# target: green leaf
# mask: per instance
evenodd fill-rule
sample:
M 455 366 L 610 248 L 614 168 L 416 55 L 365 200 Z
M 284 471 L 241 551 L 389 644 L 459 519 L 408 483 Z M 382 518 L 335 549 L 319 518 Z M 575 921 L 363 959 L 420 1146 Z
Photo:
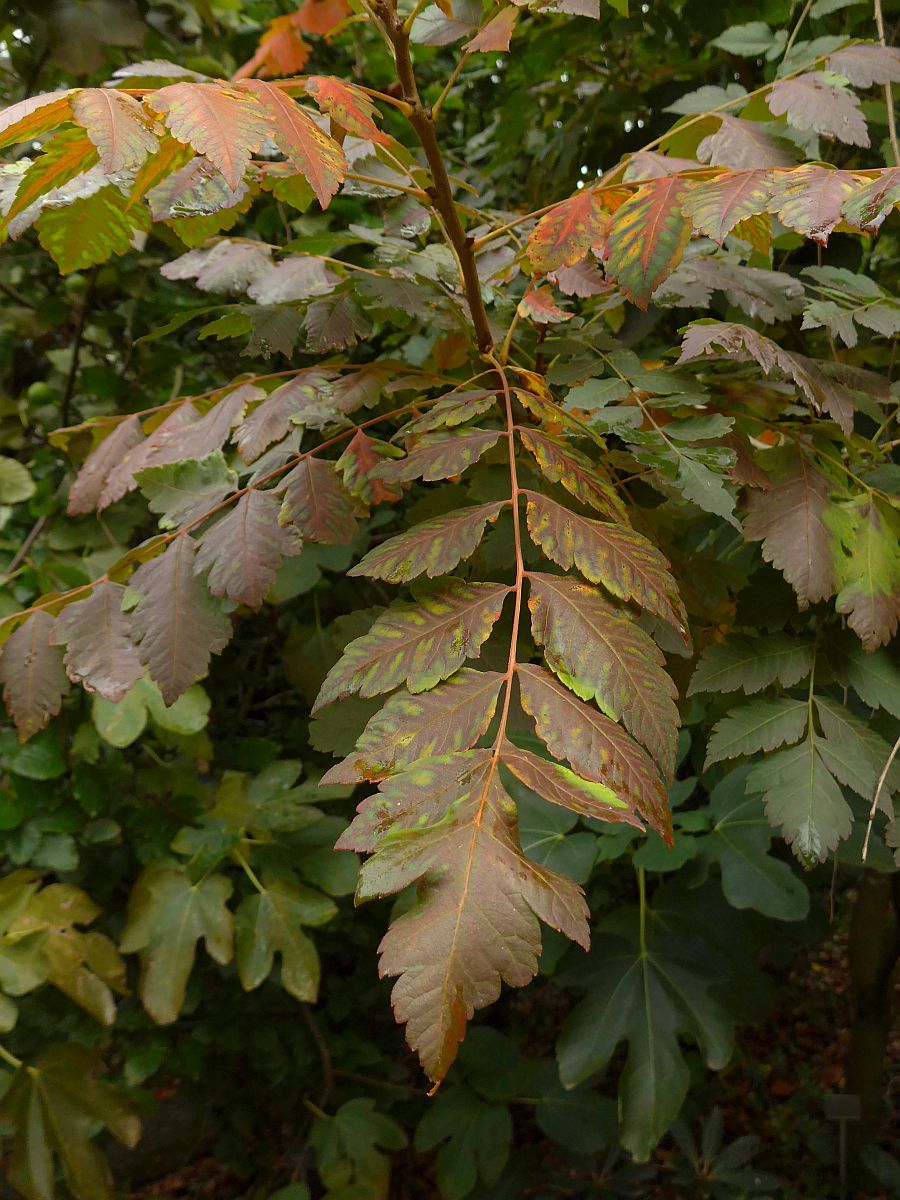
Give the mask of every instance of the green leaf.
M 840 841 L 849 835 L 852 824 L 852 813 L 837 782 L 827 768 L 820 752 L 818 739 L 811 736 L 795 747 L 772 754 L 753 767 L 747 778 L 747 792 L 762 793 L 769 822 L 782 828 L 784 836 L 803 865 L 810 866 L 825 859 L 829 850 L 834 851 Z
M 815 696 L 815 704 L 825 737 L 817 742 L 820 754 L 827 767 L 836 778 L 865 799 L 870 800 L 874 797 L 878 779 L 888 761 L 891 750 L 890 744 L 847 708 L 823 697 Z M 884 782 L 881 805 L 890 818 L 893 814 L 889 793 L 900 788 L 900 764 L 895 761 Z
M 415 1148 L 422 1153 L 440 1146 L 436 1158 L 437 1182 L 442 1200 L 464 1200 L 480 1183 L 489 1188 L 500 1179 L 508 1160 L 512 1139 L 512 1121 L 507 1105 L 488 1103 L 464 1084 L 440 1092 L 419 1124 L 415 1136 Z
M 16 459 L 3 454 L 0 458 L 0 504 L 15 504 L 30 499 L 36 489 L 35 483 L 28 469 Z
M 73 1044 L 47 1046 L 34 1065 L 20 1067 L 0 1103 L 0 1118 L 15 1130 L 9 1172 L 11 1183 L 29 1200 L 55 1200 L 55 1162 L 60 1163 L 68 1187 L 77 1200 L 111 1200 L 114 1191 L 106 1159 L 90 1139 L 98 1123 L 108 1129 L 124 1146 L 135 1146 L 141 1130 L 132 1106 L 111 1086 L 96 1079 L 96 1061 L 88 1051 Z
M 382 1150 L 399 1151 L 408 1144 L 403 1130 L 395 1121 L 375 1110 L 375 1101 L 369 1098 L 356 1098 L 343 1104 L 333 1116 L 318 1115 L 310 1135 L 310 1143 L 315 1151 L 318 1172 L 331 1198 L 350 1200 L 378 1200 L 387 1194 L 390 1174 L 390 1161 Z
M 161 862 L 152 864 L 143 871 L 135 884 L 129 901 L 127 922 L 119 945 L 123 953 L 141 952 L 142 966 L 140 993 L 147 1012 L 158 1024 L 170 1024 L 176 1020 L 184 1002 L 187 984 L 195 959 L 197 942 L 202 938 L 211 957 L 223 965 L 232 958 L 232 916 L 225 904 L 232 892 L 231 882 L 223 875 L 207 875 L 195 884 L 184 868 Z
M 147 499 L 151 512 L 160 514 L 159 527 L 170 531 L 190 522 L 216 506 L 223 497 L 235 489 L 238 482 L 237 475 L 227 465 L 221 450 L 216 450 L 201 459 L 189 459 L 158 466 L 149 466 L 135 472 L 134 479 Z
M 710 44 L 733 54 L 748 58 L 766 54 L 776 42 L 775 36 L 769 26 L 764 21 L 753 21 L 731 26 L 716 38 L 712 40 Z
M 885 651 L 866 652 L 855 637 L 848 635 L 839 635 L 829 643 L 827 651 L 828 660 L 838 680 L 842 685 L 851 687 L 866 704 L 873 708 L 882 708 L 895 717 L 900 718 L 900 670 Z
M 773 633 L 760 637 L 732 633 L 724 644 L 711 643 L 701 654 L 687 691 L 688 697 L 701 692 L 726 693 L 736 691 L 753 694 L 777 681 L 787 688 L 792 687 L 808 676 L 813 664 L 813 647 L 794 636 Z
M 270 975 L 276 952 L 281 956 L 281 983 L 285 990 L 301 1002 L 313 1002 L 317 999 L 320 969 L 318 956 L 312 942 L 303 932 L 303 926 L 318 926 L 332 919 L 338 910 L 332 901 L 309 888 L 277 878 L 264 880 L 264 890 L 245 899 L 238 909 L 235 920 L 236 964 L 243 989 L 248 992 L 259 986 Z
M 506 584 L 468 583 L 451 578 L 422 592 L 419 600 L 411 603 L 395 602 L 373 625 L 369 633 L 351 642 L 326 678 L 313 708 L 314 713 L 329 703 L 353 694 L 366 698 L 393 689 L 404 682 L 412 693 L 424 692 L 452 674 L 468 658 L 476 657 L 500 614 L 504 599 L 511 589 Z
M 806 728 L 809 714 L 806 702 L 787 698 L 754 700 L 735 709 L 715 724 L 708 740 L 705 769 L 715 762 L 752 754 L 762 750 L 771 750 L 786 743 L 791 744 L 800 739 Z
M 146 232 L 150 225 L 149 215 L 139 206 L 128 208 L 126 199 L 115 185 L 109 185 L 86 197 L 80 197 L 63 207 L 46 208 L 38 219 L 36 227 L 41 245 L 52 257 L 63 274 L 85 269 L 129 250 L 136 232 Z
M 579 971 L 579 982 L 588 988 L 587 996 L 566 1021 L 556 1049 L 563 1085 L 572 1087 L 607 1066 L 622 1041 L 629 1049 L 619 1082 L 620 1142 L 640 1161 L 645 1161 L 682 1106 L 691 1077 L 678 1039 L 682 1038 L 697 1044 L 708 1067 L 718 1070 L 728 1062 L 732 1049 L 732 1017 L 708 990 L 718 977 L 704 962 L 703 951 L 685 939 L 681 942 L 663 927 L 654 932 L 643 949 L 635 913 L 629 937 L 602 935 L 595 940 L 588 966 Z
M 738 909 L 752 908 L 766 916 L 778 920 L 803 920 L 809 911 L 809 896 L 806 888 L 789 865 L 769 854 L 772 833 L 759 798 L 744 794 L 749 768 L 741 768 L 727 775 L 712 791 L 708 810 L 713 820 L 712 828 L 701 840 L 700 855 L 705 861 L 718 863 L 721 871 L 722 889 L 729 904 Z

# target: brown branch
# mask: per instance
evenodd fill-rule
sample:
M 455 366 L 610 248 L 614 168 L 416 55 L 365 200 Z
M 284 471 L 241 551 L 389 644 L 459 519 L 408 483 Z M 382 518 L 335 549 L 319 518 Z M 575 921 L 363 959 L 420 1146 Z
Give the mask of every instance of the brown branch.
M 485 356 L 494 344 L 484 304 L 475 259 L 473 240 L 464 231 L 453 195 L 451 183 L 437 139 L 432 110 L 421 103 L 410 53 L 409 35 L 394 9 L 382 0 L 376 7 L 379 18 L 394 48 L 396 68 L 404 99 L 410 108 L 408 119 L 422 147 L 433 181 L 429 193 L 433 206 L 443 220 L 448 239 L 459 261 L 463 284 L 480 352 Z

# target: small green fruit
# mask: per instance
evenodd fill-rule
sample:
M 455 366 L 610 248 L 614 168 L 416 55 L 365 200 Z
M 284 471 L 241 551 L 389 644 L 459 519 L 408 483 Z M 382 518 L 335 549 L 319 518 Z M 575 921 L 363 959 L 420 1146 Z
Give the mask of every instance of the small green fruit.
M 57 398 L 57 392 L 52 386 L 45 381 L 34 381 L 28 388 L 26 392 L 26 397 L 29 403 L 34 405 L 43 404 L 51 402 Z

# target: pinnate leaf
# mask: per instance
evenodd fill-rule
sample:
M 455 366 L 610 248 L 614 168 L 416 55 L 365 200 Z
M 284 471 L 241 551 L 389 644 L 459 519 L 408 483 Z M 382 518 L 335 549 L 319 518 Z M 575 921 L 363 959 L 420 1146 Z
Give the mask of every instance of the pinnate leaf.
M 831 547 L 831 536 L 825 515 L 829 505 L 830 480 L 798 449 L 786 470 L 767 492 L 752 491 L 747 499 L 748 512 L 743 528 L 747 540 L 763 540 L 762 556 L 781 571 L 796 592 L 799 606 L 804 609 L 812 603 L 829 598 L 835 591 L 836 579 Z
M 70 488 L 67 506 L 69 516 L 79 515 L 92 511 L 97 505 L 109 474 L 129 452 L 141 444 L 144 438 L 139 418 L 130 415 L 112 427 L 111 431 L 93 449 L 83 464 Z
M 468 658 L 476 658 L 499 615 L 505 598 L 511 589 L 507 584 L 467 583 L 452 577 L 421 592 L 414 602 L 396 602 L 376 620 L 369 632 L 348 645 L 343 656 L 328 674 L 313 708 L 314 712 L 336 700 L 356 693 L 365 698 L 389 691 L 405 682 L 411 693 L 423 692 L 449 676 Z
M 55 620 L 45 611 L 39 610 L 32 613 L 9 637 L 0 651 L 0 682 L 3 686 L 3 699 L 23 742 L 43 728 L 60 710 L 62 700 L 69 687 L 63 664 L 63 652 L 50 642 Z
M 429 521 L 422 522 L 409 530 L 388 540 L 369 552 L 348 574 L 382 579 L 394 583 L 405 582 L 424 573 L 431 578 L 449 573 L 461 561 L 470 557 L 481 542 L 487 523 L 495 521 L 506 502 L 495 503 L 454 511 Z
M 900 524 L 892 510 L 878 504 L 871 495 L 865 494 L 850 503 L 831 510 L 831 515 L 841 514 L 834 522 L 842 549 L 835 555 L 838 592 L 835 603 L 837 611 L 848 615 L 848 624 L 857 634 L 868 651 L 888 643 L 896 633 L 900 616 Z
M 210 528 L 201 535 L 194 568 L 197 573 L 207 572 L 206 585 L 214 596 L 223 597 L 258 609 L 272 584 L 284 558 L 299 552 L 299 543 L 277 523 L 280 507 L 279 500 L 271 493 L 253 489 L 248 491 Z
M 584 778 L 604 784 L 630 803 L 668 843 L 672 842 L 671 818 L 666 790 L 657 768 L 642 748 L 617 724 L 578 697 L 543 668 L 535 665 L 519 665 L 517 671 L 523 708 L 534 718 L 537 733 L 557 759 L 567 759 L 576 772 Z
M 622 799 L 604 783 L 585 780 L 564 765 L 545 759 L 507 742 L 501 747 L 501 761 L 514 775 L 545 800 L 582 817 L 611 822 L 622 822 L 643 829 L 642 823 L 627 801 Z
M 140 597 L 132 616 L 131 629 L 141 661 L 160 690 L 166 703 L 171 704 L 207 671 L 211 654 L 220 652 L 231 636 L 231 623 L 195 573 L 196 543 L 188 534 L 175 538 L 161 555 L 141 565 L 131 578 L 130 586 Z
M 583 454 L 559 439 L 538 430 L 521 428 L 518 432 L 523 445 L 533 454 L 544 476 L 552 483 L 559 483 L 578 500 L 613 520 L 627 523 L 625 508 L 608 477 Z
M 444 432 L 424 435 L 405 458 L 383 462 L 373 472 L 379 479 L 392 484 L 420 479 L 427 481 L 441 480 L 460 474 L 468 467 L 479 460 L 486 451 L 496 444 L 500 436 L 500 431 L 468 428 L 458 432 Z
M 777 681 L 787 688 L 794 686 L 809 675 L 813 664 L 812 646 L 799 640 L 794 636 L 775 633 L 760 637 L 732 634 L 724 644 L 713 643 L 706 648 L 701 655 L 687 691 L 688 696 L 703 692 L 726 693 L 736 691 L 753 694 Z
M 282 485 L 283 499 L 278 518 L 279 525 L 292 525 L 304 539 L 333 545 L 347 545 L 352 539 L 358 526 L 359 504 L 343 485 L 333 462 L 309 456 L 299 463 L 285 478 Z
M 225 904 L 232 892 L 231 882 L 223 875 L 211 874 L 194 883 L 184 868 L 166 862 L 148 865 L 136 881 L 129 900 L 127 922 L 119 945 L 123 953 L 140 952 L 142 961 L 140 995 L 148 1013 L 158 1024 L 170 1024 L 176 1020 L 184 1002 L 186 987 L 196 956 L 197 943 L 203 939 L 208 952 L 216 962 L 227 964 L 232 958 L 233 918 Z
M 674 700 L 675 686 L 662 667 L 663 657 L 649 636 L 624 614 L 616 609 L 594 588 L 567 577 L 529 573 L 533 638 L 543 648 L 546 661 L 562 682 L 583 699 L 595 698 L 602 711 L 615 720 L 621 719 L 629 731 L 652 753 L 668 777 L 674 772 L 676 735 L 679 719 Z
M 432 1080 L 442 1080 L 454 1058 L 468 1018 L 498 998 L 501 982 L 521 987 L 535 975 L 541 943 L 538 917 L 582 945 L 587 943 L 586 907 L 580 889 L 568 879 L 528 861 L 520 849 L 512 803 L 501 784 L 489 750 L 429 759 L 381 784 L 380 794 L 360 806 L 359 814 L 340 840 L 339 847 L 373 853 L 360 872 L 358 901 L 395 893 L 420 880 L 417 905 L 393 923 L 380 945 L 380 974 L 399 977 L 392 994 L 395 1016 L 407 1026 L 407 1038 Z M 386 827 L 382 813 L 389 811 L 393 820 Z
M 528 528 L 532 538 L 548 557 L 567 570 L 575 566 L 591 583 L 600 583 L 618 599 L 631 600 L 673 626 L 687 642 L 687 618 L 675 584 L 663 555 L 642 535 L 625 526 L 593 520 L 576 513 L 537 493 L 527 492 L 527 516 Z
M 144 672 L 135 647 L 129 638 L 129 617 L 121 610 L 126 588 L 121 585 L 105 580 L 94 587 L 90 595 L 67 605 L 56 619 L 52 635 L 54 643 L 65 645 L 65 665 L 68 676 L 74 682 L 114 703 L 119 701 Z
M 484 734 L 494 714 L 503 676 L 495 672 L 481 672 L 464 668 L 428 692 L 414 695 L 404 688 L 394 696 L 369 720 L 352 753 L 323 776 L 322 784 L 350 784 L 363 780 L 377 781 L 413 765 L 420 759 L 441 756 L 468 749 Z

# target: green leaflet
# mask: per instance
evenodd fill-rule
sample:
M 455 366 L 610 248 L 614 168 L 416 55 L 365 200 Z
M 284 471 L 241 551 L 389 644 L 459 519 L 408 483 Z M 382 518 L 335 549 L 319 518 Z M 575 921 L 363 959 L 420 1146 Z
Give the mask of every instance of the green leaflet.
M 195 959 L 197 943 L 202 938 L 210 956 L 223 965 L 231 960 L 233 919 L 225 903 L 232 893 L 232 883 L 222 875 L 208 875 L 195 884 L 185 868 L 161 861 L 147 867 L 136 882 L 128 906 L 128 918 L 119 947 L 126 953 L 140 951 L 142 959 L 140 994 L 147 1012 L 159 1024 L 168 1024 L 176 1020 L 184 1002 L 186 987 Z
M 753 767 L 747 778 L 747 792 L 762 794 L 768 818 L 772 824 L 781 827 L 784 836 L 803 866 L 811 866 L 825 859 L 829 850 L 835 850 L 839 842 L 849 835 L 852 823 L 852 814 L 837 782 L 826 766 L 819 748 L 819 739 L 811 735 L 795 747 L 774 753 Z
M 687 692 L 688 696 L 703 692 L 726 692 L 741 691 L 749 695 L 757 692 L 777 681 L 787 688 L 792 687 L 808 676 L 813 663 L 813 648 L 811 643 L 802 641 L 793 635 L 771 633 L 762 638 L 732 633 L 724 643 L 712 643 L 704 649 L 699 658 Z
M 784 698 L 756 700 L 733 710 L 714 726 L 708 742 L 705 769 L 715 762 L 752 754 L 762 750 L 771 750 L 781 745 L 798 741 L 806 728 L 809 714 L 806 702 Z
M 738 909 L 752 908 L 776 920 L 801 920 L 807 915 L 809 904 L 807 889 L 789 865 L 770 854 L 769 849 L 773 834 L 758 797 L 744 794 L 749 767 L 744 767 L 729 773 L 712 791 L 708 810 L 713 820 L 712 828 L 701 840 L 699 853 L 702 861 L 718 864 L 721 870 L 722 890 L 730 905 Z
M 9 1171 L 11 1183 L 30 1200 L 55 1200 L 55 1163 L 60 1163 L 69 1189 L 78 1200 L 111 1200 L 114 1192 L 105 1156 L 90 1140 L 98 1123 L 109 1130 L 122 1145 L 135 1146 L 141 1129 L 133 1107 L 113 1087 L 97 1080 L 95 1058 L 83 1047 L 67 1044 L 47 1046 L 34 1065 L 19 1068 L 0 1103 L 0 1118 L 15 1130 Z
M 340 660 L 327 675 L 313 709 L 313 713 L 337 699 L 354 694 L 367 697 L 391 690 L 404 682 L 412 693 L 425 691 L 453 673 L 467 658 L 476 657 L 499 615 L 504 599 L 511 589 L 505 584 L 467 583 L 450 578 L 422 593 L 417 602 L 396 602 L 376 620 L 369 633 L 349 644 Z
M 866 652 L 853 635 L 841 634 L 829 641 L 827 649 L 828 660 L 838 680 L 842 685 L 851 687 L 866 704 L 873 708 L 880 707 L 900 719 L 900 670 L 885 651 Z
M 628 524 L 628 518 L 624 507 L 608 478 L 582 453 L 559 439 L 548 435 L 536 429 L 522 428 L 518 432 L 523 445 L 533 454 L 544 476 L 552 483 L 559 483 L 579 501 L 593 508 L 611 520 Z
M 229 468 L 221 451 L 215 450 L 202 459 L 189 459 L 158 466 L 149 466 L 135 472 L 134 477 L 138 486 L 147 499 L 150 510 L 160 515 L 159 525 L 161 529 L 171 530 L 188 523 L 216 506 L 225 496 L 236 488 L 238 481 L 236 473 Z
M 318 1171 L 332 1196 L 346 1195 L 349 1189 L 362 1200 L 374 1200 L 385 1195 L 390 1176 L 390 1160 L 382 1151 L 403 1149 L 407 1143 L 406 1135 L 396 1122 L 375 1110 L 375 1102 L 367 1098 L 357 1098 L 344 1103 L 332 1117 L 318 1116 L 310 1133 L 310 1142 L 316 1153 Z
M 416 1131 L 415 1146 L 420 1153 L 441 1146 L 437 1156 L 437 1178 L 441 1196 L 446 1200 L 462 1200 L 480 1183 L 489 1188 L 500 1179 L 508 1160 L 513 1130 L 511 1117 L 507 1106 L 487 1101 L 463 1084 L 440 1092 L 433 1106 L 428 1108 Z
M 455 511 L 430 521 L 423 522 L 372 549 L 348 574 L 382 579 L 394 583 L 404 582 L 424 573 L 430 578 L 448 574 L 463 560 L 470 557 L 481 542 L 487 523 L 495 521 L 505 505 L 504 501 Z
M 708 990 L 718 977 L 704 962 L 705 956 L 700 947 L 674 937 L 663 927 L 649 937 L 645 953 L 639 941 L 637 914 L 633 915 L 628 936 L 604 935 L 596 938 L 588 965 L 579 972 L 579 980 L 588 990 L 588 995 L 567 1019 L 556 1048 L 561 1078 L 565 1086 L 573 1086 L 606 1067 L 621 1042 L 627 1043 L 628 1055 L 619 1082 L 620 1140 L 639 1161 L 645 1160 L 680 1109 L 691 1077 L 679 1043 L 681 1037 L 697 1044 L 708 1067 L 719 1069 L 730 1059 L 733 1039 L 732 1018 Z
M 847 708 L 821 696 L 815 696 L 815 705 L 825 738 L 818 742 L 819 752 L 832 774 L 842 783 L 867 800 L 873 799 L 878 779 L 889 759 L 891 748 L 889 743 Z M 900 765 L 895 761 L 886 777 L 880 804 L 888 816 L 892 816 L 890 793 L 900 787 Z
M 317 999 L 320 969 L 316 948 L 302 931 L 302 926 L 318 926 L 332 919 L 338 910 L 332 901 L 309 888 L 280 879 L 267 879 L 264 875 L 264 890 L 245 899 L 238 908 L 235 919 L 236 964 L 242 985 L 247 992 L 257 987 L 270 975 L 276 953 L 281 957 L 281 985 L 300 1002 L 313 1002 Z

